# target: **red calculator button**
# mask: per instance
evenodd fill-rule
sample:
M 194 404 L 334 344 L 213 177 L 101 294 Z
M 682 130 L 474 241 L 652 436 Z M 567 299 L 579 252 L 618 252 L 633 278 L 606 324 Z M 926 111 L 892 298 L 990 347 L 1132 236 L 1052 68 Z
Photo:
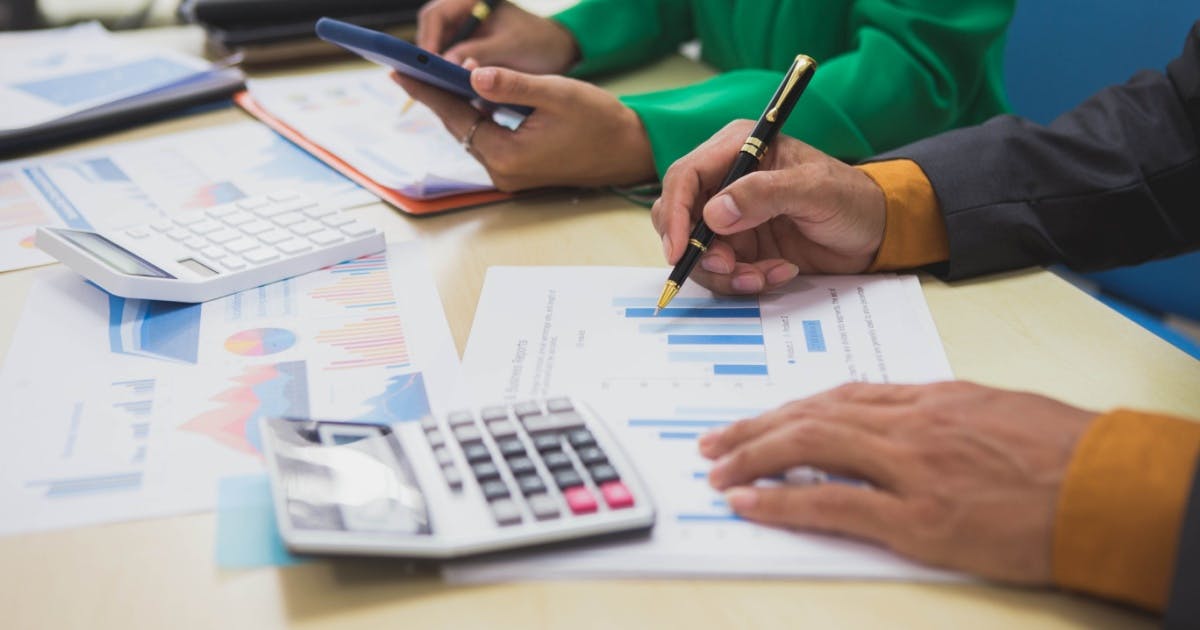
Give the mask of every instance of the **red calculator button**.
M 617 509 L 632 507 L 634 504 L 634 498 L 622 481 L 613 481 L 602 484 L 600 488 L 606 502 L 610 508 Z
M 563 490 L 564 496 L 569 507 L 574 514 L 579 514 L 595 512 L 598 507 L 596 500 L 590 491 L 584 486 L 576 486 Z

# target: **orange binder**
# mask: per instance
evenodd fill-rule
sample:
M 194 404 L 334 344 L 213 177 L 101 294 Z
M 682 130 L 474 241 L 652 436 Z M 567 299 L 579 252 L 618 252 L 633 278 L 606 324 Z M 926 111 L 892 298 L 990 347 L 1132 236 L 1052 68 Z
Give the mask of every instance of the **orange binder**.
M 514 195 L 497 191 L 476 192 L 424 200 L 407 197 L 372 180 L 333 154 L 311 141 L 294 129 L 274 117 L 256 103 L 247 90 L 234 95 L 234 101 L 246 111 L 260 120 L 285 137 L 325 163 L 397 208 L 412 215 L 424 215 L 466 208 L 510 199 Z

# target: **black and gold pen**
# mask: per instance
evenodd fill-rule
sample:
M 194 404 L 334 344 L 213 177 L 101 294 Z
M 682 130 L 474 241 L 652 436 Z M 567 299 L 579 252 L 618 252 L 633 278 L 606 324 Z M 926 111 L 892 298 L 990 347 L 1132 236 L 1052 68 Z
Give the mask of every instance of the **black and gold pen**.
M 731 168 L 718 190 L 722 190 L 738 179 L 754 170 L 788 117 L 815 72 L 816 62 L 806 55 L 798 55 L 786 74 L 783 81 L 737 155 Z M 714 234 L 701 218 L 691 233 L 686 250 L 673 269 L 657 303 L 656 314 L 668 305 L 676 294 L 714 238 Z
M 460 26 L 458 30 L 444 49 L 448 49 L 470 37 L 478 26 L 490 16 L 492 12 L 501 0 L 478 0 L 473 6 L 470 14 L 467 18 Z
M 501 0 L 477 0 L 473 6 L 471 12 L 442 51 L 443 52 L 469 38 L 474 32 L 491 14 Z M 401 114 L 406 114 L 417 101 L 410 96 L 401 109 Z

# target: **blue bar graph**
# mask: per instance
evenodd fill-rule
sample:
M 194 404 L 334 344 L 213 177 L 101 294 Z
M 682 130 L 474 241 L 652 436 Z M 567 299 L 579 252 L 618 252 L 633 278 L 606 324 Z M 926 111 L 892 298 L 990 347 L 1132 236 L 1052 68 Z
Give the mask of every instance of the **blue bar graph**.
M 768 375 L 768 370 L 766 365 L 732 365 L 714 364 L 713 369 L 715 375 Z
M 759 307 L 713 308 L 687 307 L 668 307 L 660 310 L 656 316 L 654 308 L 632 308 L 625 308 L 625 317 L 630 318 L 747 318 L 761 319 L 761 313 Z
M 117 409 L 120 409 L 133 416 L 145 416 L 151 414 L 153 407 L 153 399 L 115 403 L 112 406 Z
M 826 345 L 820 320 L 803 320 L 802 326 L 806 345 L 808 352 L 826 352 Z
M 701 323 L 697 324 L 665 322 L 657 323 L 641 323 L 638 328 L 640 333 L 645 334 L 762 334 L 761 324 Z
M 733 364 L 766 364 L 766 352 L 756 351 L 747 352 L 731 351 L 676 351 L 667 353 L 669 360 L 675 362 L 691 362 Z
M 665 356 L 667 364 L 681 364 L 676 371 L 673 366 L 670 371 L 691 378 L 709 378 L 721 376 L 768 376 L 767 357 L 761 311 L 754 297 L 680 297 L 656 315 L 653 307 L 657 298 L 648 296 L 616 297 L 612 302 L 619 315 L 635 324 L 638 334 L 656 337 L 653 347 L 667 346 Z
M 713 416 L 735 418 L 744 418 L 758 416 L 768 409 L 767 408 L 757 407 L 709 407 L 687 406 L 679 406 L 674 409 L 675 413 L 685 417 L 690 415 Z
M 701 433 L 696 432 L 661 431 L 663 432 L 659 432 L 659 438 L 666 440 L 694 440 L 700 437 Z
M 112 382 L 113 387 L 124 387 L 129 389 L 132 393 L 140 395 L 145 394 L 153 394 L 156 383 L 154 379 L 138 379 L 134 380 L 129 380 Z
M 667 339 L 668 345 L 745 345 L 764 346 L 764 339 L 762 335 L 668 335 Z
M 733 513 L 724 514 L 715 513 L 680 513 L 675 516 L 676 520 L 680 522 L 725 522 L 740 521 L 744 519 Z
M 690 297 L 678 296 L 670 303 L 676 306 L 689 307 L 735 307 L 752 305 L 757 306 L 757 298 L 752 296 L 738 297 Z M 612 304 L 617 307 L 648 307 L 652 309 L 657 306 L 658 297 L 641 296 L 639 297 L 619 297 L 613 299 Z
M 62 479 L 57 479 L 29 482 L 26 486 L 35 487 L 41 486 L 46 488 L 46 497 L 60 497 L 138 490 L 142 484 L 142 472 L 129 473 Z
M 683 427 L 715 428 L 729 425 L 731 422 L 727 420 L 709 419 L 655 418 L 632 418 L 627 421 L 628 427 L 664 427 L 668 428 Z

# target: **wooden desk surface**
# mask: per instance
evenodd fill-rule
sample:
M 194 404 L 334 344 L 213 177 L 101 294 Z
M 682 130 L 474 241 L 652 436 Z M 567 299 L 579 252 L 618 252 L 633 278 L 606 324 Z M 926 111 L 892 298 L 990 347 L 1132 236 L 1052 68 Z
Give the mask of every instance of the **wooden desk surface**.
M 214 562 L 215 517 L 207 514 L 1 538 L 0 548 L 0 628 L 264 628 L 281 626 L 359 628 L 402 627 L 470 628 L 797 627 L 1149 628 L 1155 620 L 1139 613 L 1079 596 L 986 585 L 938 585 L 800 580 L 712 580 L 560 581 L 462 587 L 442 585 L 431 573 L 391 561 L 336 560 L 283 569 L 221 571 Z M 1200 364 L 1051 274 L 1033 270 L 953 286 L 923 277 L 925 291 L 956 376 L 987 384 L 1042 392 L 1094 410 L 1126 405 L 1200 417 Z M 662 265 L 660 247 L 646 211 L 608 193 L 569 191 L 431 218 L 411 219 L 379 204 L 355 212 L 385 228 L 392 239 L 419 237 L 427 243 L 447 316 L 460 352 L 465 345 L 486 268 L 491 265 Z M 35 270 L 0 273 L 0 354 L 6 353 Z M 706 71 L 676 57 L 634 76 L 609 83 L 617 91 L 644 89 L 701 78 Z M 141 128 L 85 143 L 92 146 L 246 119 L 239 110 L 227 109 Z

